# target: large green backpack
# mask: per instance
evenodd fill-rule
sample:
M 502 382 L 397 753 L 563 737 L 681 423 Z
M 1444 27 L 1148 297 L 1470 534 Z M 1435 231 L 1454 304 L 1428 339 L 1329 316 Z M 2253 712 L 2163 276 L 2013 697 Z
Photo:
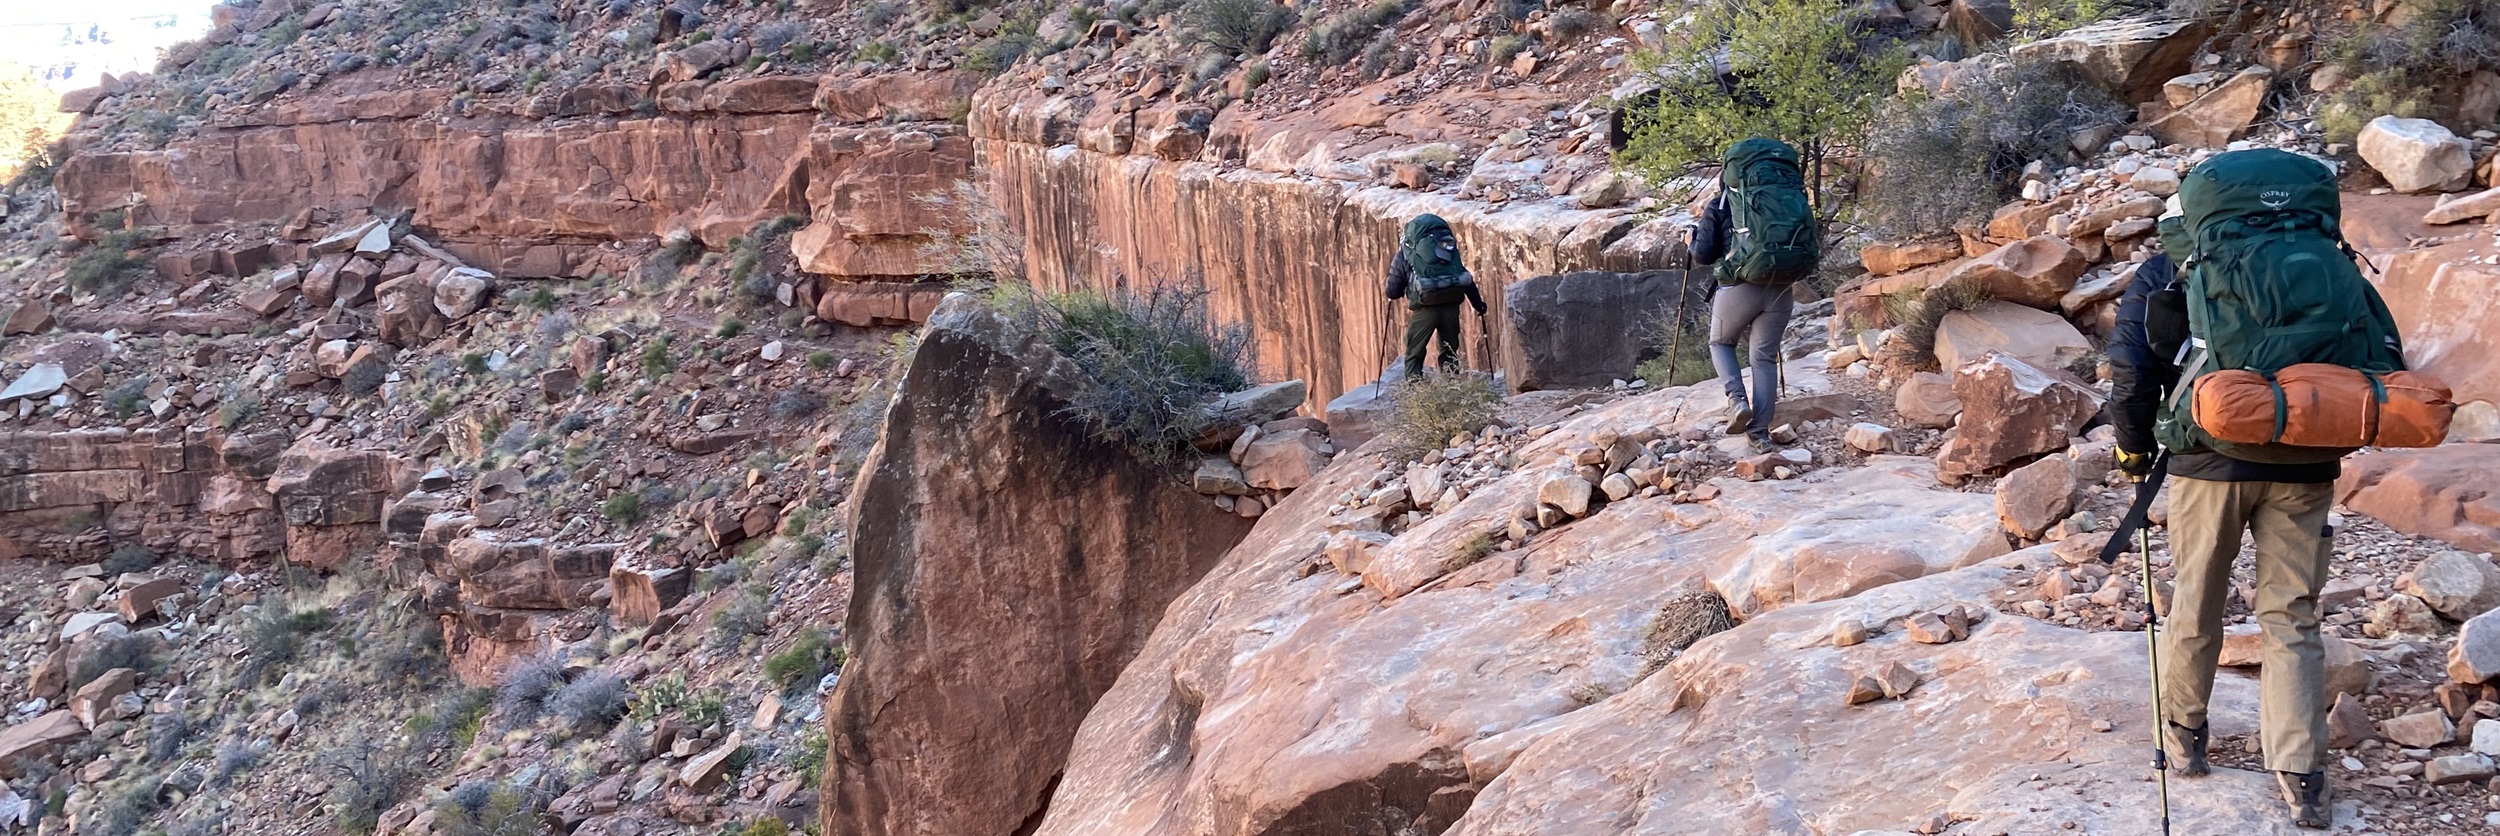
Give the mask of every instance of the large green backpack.
M 2244 461 L 2289 464 L 2323 463 L 2348 455 L 2352 449 L 2221 442 L 2196 425 L 2191 386 L 2200 375 L 2239 368 L 2272 377 L 2287 366 L 2320 362 L 2379 374 L 2405 369 L 2401 343 L 2390 311 L 2354 263 L 2356 255 L 2340 234 L 2340 201 L 2333 171 L 2315 159 L 2272 148 L 2223 153 L 2194 168 L 2179 191 L 2190 248 L 2181 267 L 2186 279 L 2186 304 L 2191 335 L 2179 381 L 2156 427 L 2157 438 L 2173 451 L 2211 450 Z
M 1401 246 L 1410 270 L 1407 298 L 1415 306 L 1454 304 L 1465 299 L 1465 288 L 1475 282 L 1459 256 L 1454 232 L 1445 220 L 1433 214 L 1424 214 L 1408 221 L 1401 235 Z
M 1820 226 L 1807 200 L 1797 151 L 1782 141 L 1757 137 L 1738 142 L 1727 149 L 1720 175 L 1733 229 L 1728 253 L 1714 269 L 1720 280 L 1786 287 L 1813 274 L 1820 263 Z

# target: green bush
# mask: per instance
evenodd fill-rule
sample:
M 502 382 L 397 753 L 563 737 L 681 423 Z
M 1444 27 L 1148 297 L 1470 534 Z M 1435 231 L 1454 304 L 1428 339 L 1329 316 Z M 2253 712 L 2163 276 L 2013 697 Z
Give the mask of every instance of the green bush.
M 132 250 L 141 244 L 136 235 L 126 232 L 111 232 L 73 259 L 66 269 L 68 282 L 74 291 L 107 299 L 118 297 L 153 270 L 147 260 L 133 255 Z
M 1069 396 L 1066 413 L 1088 425 L 1099 438 L 1120 442 L 1146 461 L 1168 464 L 1187 456 L 1208 422 L 1204 407 L 1222 395 L 1248 387 L 1249 335 L 1244 327 L 1216 325 L 1208 311 L 1205 292 L 1164 287 L 1145 291 L 1081 292 L 1047 295 L 1021 285 L 1004 285 L 992 294 L 1004 313 L 1024 321 L 1085 374 L 1087 385 Z
M 676 367 L 676 362 L 670 355 L 668 335 L 660 335 L 647 342 L 638 358 L 640 365 L 647 377 L 656 378 L 670 374 Z
M 1492 39 L 1488 47 L 1488 60 L 1495 65 L 1507 65 L 1521 52 L 1525 50 L 1528 44 L 1525 38 L 1514 35 L 1504 35 Z
M 845 648 L 831 645 L 822 631 L 807 631 L 789 648 L 768 658 L 765 667 L 766 678 L 786 693 L 793 693 L 814 685 L 827 671 L 839 669 L 845 660 Z
M 861 45 L 855 49 L 853 57 L 855 61 L 874 64 L 888 64 L 896 62 L 900 56 L 900 51 L 894 46 L 882 40 L 876 40 Z
M 134 543 L 126 543 L 113 549 L 100 565 L 108 575 L 118 576 L 123 574 L 146 571 L 157 564 L 159 557 L 154 551 L 142 545 Z
M 736 648 L 749 637 L 763 633 L 767 628 L 771 612 L 771 593 L 769 587 L 760 583 L 744 588 L 728 605 L 723 607 L 713 615 L 708 643 L 713 649 L 724 651 Z
M 434 832 L 443 836 L 537 836 L 545 831 L 543 810 L 548 801 L 540 795 L 503 781 L 471 780 L 457 785 L 434 805 Z
M 2383 115 L 2444 120 L 2454 124 L 2460 114 L 2442 112 L 2441 105 L 2454 98 L 2443 91 L 2478 70 L 2500 70 L 2500 10 L 2485 0 L 2422 0 L 2405 4 L 2415 14 L 2400 26 L 2367 22 L 2324 47 L 2324 59 L 2348 80 L 2344 87 L 2330 94 L 2319 110 L 2318 121 L 2330 141 L 2351 142 L 2371 119 Z
M 1306 38 L 1301 53 L 1305 60 L 1330 64 L 1343 64 L 1352 60 L 1370 44 L 1376 43 L 1375 34 L 1401 19 L 1407 12 L 1406 0 L 1375 0 L 1333 20 L 1312 27 Z
M 1185 11 L 1186 30 L 1196 40 L 1229 55 L 1245 55 L 1265 52 L 1275 37 L 1291 25 L 1295 19 L 1292 10 L 1272 0 L 1191 0 Z
M 2021 170 L 2032 161 L 2062 163 L 2071 153 L 2070 136 L 2083 129 L 2122 123 L 2128 110 L 2063 63 L 2013 61 L 1988 69 L 1970 69 L 1942 97 L 1912 96 L 1890 103 L 1865 144 L 1870 165 L 1859 218 L 1877 237 L 1899 239 L 1929 236 L 1982 220 L 2017 192 Z
M 1503 396 L 1489 376 L 1467 372 L 1456 374 L 1431 374 L 1397 384 L 1391 393 L 1388 414 L 1384 417 L 1382 434 L 1389 441 L 1383 454 L 1391 464 L 1410 463 L 1445 447 L 1459 433 L 1476 433 L 1498 421 Z

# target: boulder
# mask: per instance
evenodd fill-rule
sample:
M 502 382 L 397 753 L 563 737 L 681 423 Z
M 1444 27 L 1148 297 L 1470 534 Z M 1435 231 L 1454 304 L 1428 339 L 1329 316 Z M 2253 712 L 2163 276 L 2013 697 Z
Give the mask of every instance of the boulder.
M 1325 408 L 1331 439 L 1343 449 L 1357 449 L 1377 435 L 1393 404 L 1392 392 L 1398 381 L 1403 380 L 1403 367 L 1393 362 L 1377 381 L 1352 388 L 1328 402 Z
M 2350 642 L 2330 633 L 2322 636 L 2324 642 L 2328 693 L 2332 695 L 2349 695 L 2357 699 L 2370 691 L 2374 680 L 2366 654 Z M 2263 667 L 2264 640 L 2260 628 L 2255 625 L 2228 625 L 2226 629 L 2218 664 L 2227 667 Z
M 825 830 L 850 834 L 1009 834 L 1030 829 L 1050 802 L 1079 723 L 1138 651 L 1170 604 L 1248 532 L 1253 521 L 1221 509 L 1159 466 L 1092 432 L 1067 410 L 1084 385 L 1047 341 L 965 293 L 941 303 L 931 318 L 851 499 L 857 519 L 880 522 L 856 527 L 852 546 L 856 589 L 847 619 L 851 659 L 829 701 Z M 1312 452 L 1291 439 L 1279 459 Z M 1297 498 L 1279 505 L 1280 513 L 1314 503 Z
M 1914 374 L 1898 387 L 1895 394 L 1895 409 L 1904 421 L 1915 426 L 1938 429 L 1952 427 L 1962 411 L 1962 405 L 1955 393 L 1954 378 L 1933 372 L 1920 372 Z
M 1595 487 L 1587 479 L 1575 474 L 1562 474 L 1549 477 L 1542 482 L 1537 491 L 1537 500 L 1540 504 L 1552 507 L 1573 518 L 1583 517 L 1589 513 Z
M 699 79 L 732 63 L 731 45 L 723 40 L 711 40 L 669 52 L 663 57 L 662 66 L 667 79 L 674 81 L 690 81 Z
M 2101 394 L 2061 372 L 2045 370 L 2005 353 L 1992 353 L 1954 373 L 1954 392 L 1966 409 L 1956 434 L 1938 453 L 1939 475 L 1951 482 L 2000 469 L 2020 460 L 2064 449 L 2085 424 L 2102 410 Z
M 58 391 L 67 384 L 68 374 L 60 363 L 40 362 L 32 365 L 11 382 L 5 389 L 0 389 L 0 403 L 26 398 L 45 398 Z
M 2118 19 L 2086 25 L 2052 37 L 2017 46 L 2012 53 L 2017 60 L 2045 60 L 2070 65 L 2080 71 L 2085 78 L 2125 103 L 2151 100 L 2167 80 L 2188 70 L 2205 32 L 2197 21 L 2156 16 Z
M 23 299 L 0 309 L 0 335 L 11 336 L 35 334 L 50 330 L 55 322 L 49 303 L 40 299 Z
M 2091 342 L 2063 317 L 2043 310 L 2001 301 L 1991 301 L 1974 310 L 1950 312 L 1943 318 L 1935 333 L 1935 354 L 1942 368 L 1951 373 L 1992 353 L 2001 353 L 2043 368 L 2062 369 L 2090 355 Z
M 2477 684 L 2500 679 L 2500 611 L 2492 611 L 2469 619 L 2461 627 L 2448 655 L 2447 670 L 2451 678 L 2462 683 Z
M 1192 479 L 1192 486 L 1198 493 L 1210 495 L 1246 496 L 1254 492 L 1240 468 L 1226 458 L 1210 457 L 1202 460 Z
M 1294 429 L 1275 433 L 1263 433 L 1253 441 L 1241 459 L 1241 472 L 1252 487 L 1269 490 L 1290 490 L 1301 487 L 1316 473 L 1328 465 L 1332 455 L 1327 437 L 1309 429 Z
M 2473 782 L 2478 784 L 2495 777 L 2495 765 L 2490 757 L 2475 751 L 2462 754 L 2436 757 L 2424 764 L 2423 778 L 2432 785 L 2442 785 Z
M 1500 366 L 1515 391 L 1606 387 L 1611 381 L 1634 379 L 1638 365 L 1666 350 L 1652 340 L 1626 337 L 1650 333 L 1661 319 L 1661 311 L 1674 308 L 1679 291 L 1692 295 L 1688 304 L 1695 309 L 1705 308 L 1710 281 L 1704 276 L 1687 281 L 1680 270 L 1659 270 L 1635 273 L 1584 272 L 1541 276 L 1512 283 L 1503 288 L 1502 314 L 1510 329 L 1501 342 Z
M 442 560 L 431 566 L 439 576 L 458 584 L 462 602 L 475 606 L 503 609 L 571 609 L 589 606 L 600 582 L 612 580 L 618 545 L 557 546 L 540 539 L 512 539 L 488 532 L 476 532 L 445 545 Z M 611 591 L 611 604 L 617 599 Z
M 1996 485 L 1994 492 L 1998 517 L 2005 530 L 2020 539 L 2030 541 L 2042 540 L 2049 528 L 2073 512 L 2076 498 L 2076 480 L 2069 460 L 2061 455 L 2051 455 L 2011 472 Z
M 2061 238 L 2049 235 L 2039 235 L 2008 244 L 1966 263 L 1946 280 L 1973 282 L 1993 298 L 2041 309 L 2054 309 L 2089 265 L 2082 252 Z
M 694 793 L 705 794 L 718 789 L 726 778 L 729 761 L 742 746 L 742 731 L 731 731 L 728 736 L 703 754 L 691 758 L 677 773 L 678 783 Z
M 68 704 L 70 710 L 86 728 L 92 729 L 107 719 L 107 713 L 118 699 L 136 689 L 137 672 L 128 668 L 115 668 L 105 672 L 76 689 Z
M 434 290 L 425 271 L 421 271 L 384 282 L 375 289 L 377 303 L 375 320 L 378 336 L 384 341 L 401 348 L 417 346 L 441 336 L 447 323 L 435 302 Z
M 1894 433 L 1890 428 L 1870 422 L 1859 422 L 1852 425 L 1844 434 L 1844 443 L 1852 449 L 1867 453 L 1889 453 L 1896 452 L 1897 440 Z
M 2436 225 L 2457 223 L 2500 216 L 2500 186 L 2473 194 L 2442 200 L 2424 215 L 2423 223 Z M 22 333 L 14 330 L 9 333 Z
M 1262 385 L 1222 396 L 1207 409 L 1212 424 L 1254 424 L 1263 423 L 1293 414 L 1308 397 L 1308 386 L 1304 381 L 1297 379 Z
M 60 747 L 87 736 L 88 731 L 68 709 L 50 711 L 26 722 L 0 730 L 0 778 L 21 778 L 24 764 L 50 764 L 55 762 Z
M 1979 48 L 1992 44 L 2010 32 L 2016 23 L 2012 0 L 1948 0 L 1944 25 L 1959 38 L 1965 47 Z
M 2391 188 L 2403 193 L 2458 190 L 2470 185 L 2473 169 L 2470 144 L 2432 120 L 2381 116 L 2368 123 L 2358 137 L 2357 150 L 2362 159 L 2385 178 Z
M 2465 621 L 2500 607 L 2500 568 L 2484 557 L 2463 551 L 2449 550 L 2427 557 L 2398 579 L 2398 589 L 2421 600 L 2434 611 L 2452 620 Z
M 2146 129 L 2162 141 L 2194 148 L 2221 148 L 2246 131 L 2264 103 L 2274 73 L 2263 66 L 2250 66 L 2225 81 L 2150 123 Z
M 1867 245 L 1860 250 L 1861 264 L 1873 275 L 1886 276 L 1929 265 L 1945 262 L 1961 256 L 1964 250 L 1958 240 L 1928 240 L 1897 242 L 1879 242 Z
M 2365 514 L 2399 532 L 2438 539 L 2459 548 L 2479 552 L 2500 552 L 2500 491 L 2489 475 L 2500 471 L 2500 445 L 2450 444 L 2433 449 L 2375 450 L 2348 459 L 2337 489 L 2339 502 L 2354 512 Z
M 2120 298 L 2128 285 L 2135 278 L 2138 265 L 2130 263 L 2110 269 L 2098 270 L 2086 275 L 2060 301 L 2058 307 L 2067 317 L 2074 317 L 2082 314 L 2096 305 Z
M 124 621 L 136 625 L 157 616 L 160 601 L 183 592 L 182 583 L 176 578 L 146 578 L 125 591 L 116 602 L 116 608 Z
M 436 281 L 433 290 L 433 306 L 443 317 L 453 320 L 462 318 L 480 309 L 493 286 L 493 276 L 485 271 L 465 267 L 454 269 Z
M 2408 748 L 2427 749 L 2447 744 L 2454 738 L 2454 724 L 2444 711 L 2434 708 L 2389 718 L 2378 723 L 2380 734 L 2389 741 Z

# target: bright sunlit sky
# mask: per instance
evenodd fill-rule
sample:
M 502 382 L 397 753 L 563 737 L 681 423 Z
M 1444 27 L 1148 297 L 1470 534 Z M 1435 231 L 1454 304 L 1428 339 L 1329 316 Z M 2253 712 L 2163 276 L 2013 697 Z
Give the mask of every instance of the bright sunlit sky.
M 123 73 L 153 69 L 159 49 L 201 36 L 209 27 L 210 0 L 0 0 L 0 60 L 30 66 L 55 89 L 68 90 L 95 84 L 101 72 Z

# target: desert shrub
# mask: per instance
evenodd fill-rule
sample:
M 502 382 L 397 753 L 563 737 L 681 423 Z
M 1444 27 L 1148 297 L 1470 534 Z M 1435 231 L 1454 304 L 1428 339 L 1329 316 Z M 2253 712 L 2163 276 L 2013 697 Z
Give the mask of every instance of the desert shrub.
M 808 354 L 805 361 L 810 370 L 821 371 L 833 369 L 838 361 L 837 357 L 833 352 L 820 350 Z
M 786 824 L 775 818 L 765 817 L 756 819 L 740 824 L 733 824 L 723 831 L 724 836 L 789 836 L 792 832 Z
M 467 750 L 484 727 L 484 722 L 494 703 L 495 690 L 488 688 L 457 688 L 437 698 L 429 707 L 411 716 L 406 724 L 413 749 L 426 752 Z
M 214 751 L 210 785 L 222 787 L 230 783 L 232 777 L 256 766 L 265 752 L 258 744 L 242 738 L 229 738 L 219 743 Z
M 1903 354 L 1885 359 L 1916 369 L 1937 370 L 1939 363 L 1933 352 L 1937 331 L 1946 315 L 1956 311 L 1977 309 L 1992 298 L 1984 285 L 1975 280 L 1965 279 L 1945 282 L 1927 290 L 1896 317 L 1896 332 L 1903 338 L 1899 349 Z M 1887 309 L 1900 307 L 1887 298 Z
M 2485 0 L 2426 0 L 2406 5 L 2416 13 L 2400 25 L 2367 22 L 2326 46 L 2323 57 L 2348 79 L 2344 87 L 2330 94 L 2319 110 L 2318 122 L 2330 141 L 2351 142 L 2371 119 L 2382 115 L 2445 120 L 2459 115 L 2440 111 L 2444 90 L 2478 70 L 2500 70 L 2500 10 Z
M 806 786 L 816 786 L 822 779 L 829 741 L 821 729 L 811 729 L 787 755 L 787 764 L 793 773 L 800 777 Z
M 132 543 L 125 543 L 113 549 L 101 564 L 107 574 L 116 576 L 127 573 L 142 572 L 155 566 L 159 558 L 157 554 L 143 545 Z
M 743 334 L 747 331 L 747 325 L 741 320 L 733 316 L 724 316 L 719 322 L 715 330 L 715 336 L 724 339 L 733 338 Z
M 785 20 L 765 24 L 757 28 L 751 39 L 756 51 L 766 53 L 777 51 L 795 41 L 808 30 L 804 21 Z
M 626 685 L 617 675 L 603 671 L 591 671 L 564 685 L 546 699 L 546 709 L 567 733 L 577 737 L 593 734 L 603 731 L 624 715 L 628 696 Z
M 112 232 L 72 259 L 66 270 L 68 282 L 76 292 L 108 299 L 118 297 L 132 285 L 147 275 L 152 269 L 146 259 L 135 256 L 132 251 L 141 244 L 137 237 L 127 232 Z
M 1597 14 L 1584 9 L 1574 7 L 1557 10 L 1547 19 L 1547 31 L 1553 43 L 1565 44 L 1581 39 L 1607 25 Z
M 1185 457 L 1209 420 L 1204 407 L 1221 395 L 1247 387 L 1249 336 L 1245 328 L 1215 324 L 1208 310 L 1205 291 L 1165 287 L 1146 291 L 1080 292 L 1047 295 L 1024 285 L 1005 285 L 992 295 L 1004 313 L 1024 321 L 1085 374 L 1086 385 L 1070 395 L 1066 413 L 1086 424 L 1100 438 L 1121 443 L 1146 461 L 1168 463 Z
M 1708 636 L 1731 629 L 1735 626 L 1728 603 L 1718 593 L 1702 589 L 1685 591 L 1664 602 L 1647 628 L 1644 643 L 1644 654 L 1653 670 L 1677 653 Z
M 1899 43 L 1884 30 L 1866 25 L 1864 6 L 1820 0 L 1726 0 L 1705 6 L 1657 52 L 1636 56 L 1646 75 L 1659 84 L 1658 91 L 1627 106 L 1624 121 L 1630 135 L 1622 159 L 1653 182 L 1669 182 L 1691 165 L 1716 163 L 1727 145 L 1750 136 L 1779 137 L 1798 147 L 1819 208 L 1822 164 L 1832 150 L 1856 147 L 1884 101 L 1893 94 L 1900 69 L 1907 63 Z
M 179 712 L 169 711 L 151 716 L 148 725 L 147 757 L 149 761 L 161 763 L 174 760 L 199 729 L 191 720 Z
M 2135 0 L 2015 0 L 2011 3 L 2016 37 L 2027 38 L 2048 36 L 2103 19 L 2135 11 L 2157 4 Z
M 456 786 L 435 803 L 434 831 L 442 836 L 534 836 L 544 832 L 543 811 L 547 801 L 539 794 L 504 781 L 470 780 Z
M 1893 103 L 1868 139 L 1869 171 L 1865 197 L 1859 208 L 1865 224 L 1880 238 L 1910 238 L 1929 235 L 1981 219 L 2015 193 L 2021 171 L 2032 161 L 2063 161 L 2071 152 L 2070 137 L 2079 130 L 2123 122 L 2127 110 L 2064 64 L 2018 61 L 1970 71 L 1945 95 L 1909 97 Z
M 655 378 L 666 376 L 675 370 L 676 363 L 669 350 L 669 337 L 663 333 L 646 343 L 638 358 L 638 362 L 648 378 Z
M 642 494 L 637 490 L 624 490 L 602 502 L 600 509 L 602 516 L 614 522 L 625 525 L 638 524 L 645 516 Z
M 1306 60 L 1331 64 L 1341 64 L 1351 61 L 1371 43 L 1382 28 L 1393 24 L 1407 13 L 1406 0 L 1375 0 L 1335 19 L 1313 26 L 1306 36 L 1301 52 Z
M 111 670 L 126 668 L 145 676 L 157 674 L 162 668 L 157 639 L 145 634 L 129 634 L 102 641 L 97 650 L 83 659 L 72 675 L 79 683 L 85 683 Z
M 1514 35 L 1503 35 L 1493 39 L 1489 42 L 1487 57 L 1494 65 L 1507 65 L 1529 45 L 1525 38 Z
M 96 833 L 100 836 L 135 836 L 149 817 L 159 809 L 155 782 L 134 778 L 108 791 L 99 799 L 89 819 L 81 822 L 80 833 Z
M 888 64 L 896 62 L 900 56 L 900 50 L 884 40 L 876 40 L 860 45 L 854 50 L 853 59 L 860 62 L 874 64 Z
M 793 693 L 815 684 L 830 670 L 839 668 L 845 660 L 845 649 L 830 643 L 822 632 L 812 630 L 805 633 L 789 648 L 768 658 L 765 667 L 766 677 L 785 693 Z
M 821 411 L 828 401 L 823 394 L 800 388 L 783 390 L 775 396 L 770 405 L 770 412 L 776 418 L 783 420 L 796 420 L 810 417 Z
M 565 658 L 556 654 L 544 654 L 519 661 L 507 670 L 498 681 L 495 692 L 493 713 L 502 728 L 519 728 L 533 723 L 545 713 L 549 700 L 565 686 Z
M 749 637 L 763 633 L 767 628 L 771 611 L 770 587 L 761 583 L 747 586 L 727 605 L 714 614 L 708 639 L 709 645 L 716 650 L 729 650 L 737 647 Z
M 224 831 L 225 813 L 210 813 L 184 819 L 168 827 L 164 836 L 216 836 Z
M 1636 366 L 1635 375 L 1655 387 L 1685 386 L 1715 377 L 1709 354 L 1709 307 L 1706 302 L 1692 301 L 1680 306 L 1669 306 L 1657 311 L 1655 322 L 1645 330 L 1648 345 L 1657 355 Z M 1695 284 L 1712 281 L 1707 270 L 1695 270 L 1688 280 Z
M 1434 451 L 1442 449 L 1459 433 L 1475 433 L 1498 421 L 1503 396 L 1489 376 L 1470 372 L 1456 374 L 1431 374 L 1397 384 L 1391 392 L 1388 414 L 1384 417 L 1382 434 L 1389 441 L 1383 454 L 1393 465 L 1415 461 Z
M 115 418 L 126 418 L 136 415 L 147 406 L 146 389 L 151 381 L 144 376 L 126 381 L 107 390 L 104 397 L 107 408 Z
M 1192 0 L 1185 9 L 1185 24 L 1191 37 L 1228 55 L 1245 55 L 1265 52 L 1275 37 L 1291 25 L 1295 19 L 1292 10 L 1272 0 Z
M 419 776 L 415 770 L 422 765 L 421 759 L 411 759 L 406 752 L 374 741 L 361 739 L 349 742 L 320 756 L 318 761 L 334 778 L 329 797 L 337 826 L 351 833 L 368 833 L 373 831 L 382 813 L 398 800 Z

